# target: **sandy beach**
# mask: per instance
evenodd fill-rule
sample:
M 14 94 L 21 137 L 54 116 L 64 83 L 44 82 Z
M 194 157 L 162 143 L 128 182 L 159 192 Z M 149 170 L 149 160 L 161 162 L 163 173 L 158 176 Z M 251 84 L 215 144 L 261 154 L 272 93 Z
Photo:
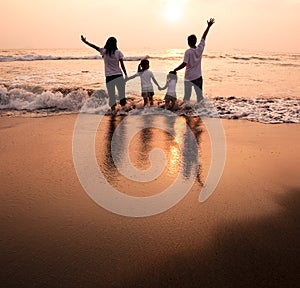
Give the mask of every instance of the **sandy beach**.
M 73 114 L 40 118 L 4 117 L 0 119 L 1 179 L 0 197 L 1 201 L 1 287 L 200 287 L 295 287 L 299 285 L 300 229 L 299 223 L 300 197 L 300 124 L 268 125 L 240 120 L 222 120 L 227 141 L 227 154 L 224 172 L 216 190 L 206 202 L 198 203 L 199 187 L 198 182 L 179 204 L 162 214 L 144 218 L 128 218 L 108 212 L 92 201 L 81 186 L 75 172 L 72 156 L 72 137 L 77 115 Z M 203 130 L 203 140 L 208 134 Z M 204 140 L 203 145 L 204 152 L 207 146 Z M 208 164 L 203 163 L 204 170 Z

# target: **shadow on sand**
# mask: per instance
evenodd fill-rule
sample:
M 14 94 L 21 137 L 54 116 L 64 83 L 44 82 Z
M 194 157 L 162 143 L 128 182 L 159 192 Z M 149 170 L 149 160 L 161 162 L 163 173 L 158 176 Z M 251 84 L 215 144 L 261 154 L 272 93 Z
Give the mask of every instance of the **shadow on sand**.
M 179 221 L 176 233 L 185 239 L 187 230 L 192 235 L 195 228 L 181 222 L 174 208 L 168 216 L 150 218 L 140 220 L 123 218 L 103 211 L 96 205 L 87 204 L 69 203 L 69 207 L 62 206 L 49 202 L 37 212 L 38 217 L 14 219 L 19 223 L 12 231 L 2 234 L 1 249 L 1 286 L 6 288 L 11 287 L 128 287 L 273 287 L 299 287 L 300 231 L 300 191 L 297 187 L 274 200 L 280 205 L 279 211 L 268 217 L 236 223 L 228 223 L 216 228 L 212 242 L 208 247 L 193 247 L 193 252 L 184 252 L 186 247 L 181 247 L 178 240 L 178 249 L 171 249 L 172 253 L 164 253 L 170 245 L 170 239 L 165 240 L 168 224 L 164 222 L 164 217 Z M 51 212 L 51 224 L 45 224 L 46 215 Z M 162 256 L 153 261 L 153 255 L 158 249 Z M 60 209 L 65 212 L 64 217 L 60 216 Z M 144 229 L 148 229 L 148 233 Z
M 215 240 L 209 249 L 204 251 L 176 255 L 153 267 L 148 267 L 148 272 L 126 283 L 125 287 L 299 287 L 300 283 L 299 271 L 300 247 L 300 189 L 294 189 L 275 199 L 282 209 L 280 213 L 269 217 L 236 224 L 228 223 L 217 230 Z

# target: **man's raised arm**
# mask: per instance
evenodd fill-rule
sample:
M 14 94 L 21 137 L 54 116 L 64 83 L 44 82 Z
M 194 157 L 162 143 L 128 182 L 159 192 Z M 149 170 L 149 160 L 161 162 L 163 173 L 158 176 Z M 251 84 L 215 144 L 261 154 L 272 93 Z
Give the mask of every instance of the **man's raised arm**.
M 207 21 L 207 25 L 208 25 L 202 36 L 202 39 L 205 40 L 209 30 L 211 26 L 215 23 L 215 19 L 214 18 L 210 18 L 210 19 L 211 20 Z

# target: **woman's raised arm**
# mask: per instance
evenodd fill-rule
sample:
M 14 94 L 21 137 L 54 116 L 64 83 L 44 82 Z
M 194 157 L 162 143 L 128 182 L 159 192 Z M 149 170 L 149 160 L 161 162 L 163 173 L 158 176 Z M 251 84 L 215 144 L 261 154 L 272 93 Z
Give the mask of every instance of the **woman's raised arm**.
M 82 34 L 81 37 L 82 42 L 84 42 L 86 44 L 99 52 L 100 52 L 100 47 L 97 46 L 91 43 L 86 40 L 86 36 L 85 38 Z

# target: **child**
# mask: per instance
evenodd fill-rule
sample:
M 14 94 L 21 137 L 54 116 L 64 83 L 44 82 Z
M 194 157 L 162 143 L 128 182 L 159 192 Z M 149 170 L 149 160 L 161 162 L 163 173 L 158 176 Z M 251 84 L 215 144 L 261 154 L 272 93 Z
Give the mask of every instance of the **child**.
M 172 71 L 171 70 L 167 76 L 166 84 L 164 87 L 160 88 L 160 90 L 164 90 L 164 89 L 168 88 L 164 99 L 165 101 L 165 108 L 168 109 L 173 109 L 177 99 L 176 96 L 176 91 L 177 77 L 176 72 Z M 171 102 L 171 106 L 170 104 Z
M 145 60 L 141 60 L 140 64 L 138 66 L 138 72 L 135 74 L 127 78 L 127 81 L 134 78 L 138 76 L 141 78 L 141 90 L 142 90 L 141 94 L 144 100 L 144 106 L 146 106 L 149 102 L 151 107 L 153 104 L 153 99 L 154 93 L 153 86 L 151 82 L 151 80 L 156 84 L 159 89 L 160 87 L 153 74 L 149 69 L 150 65 L 148 60 L 144 59 Z

